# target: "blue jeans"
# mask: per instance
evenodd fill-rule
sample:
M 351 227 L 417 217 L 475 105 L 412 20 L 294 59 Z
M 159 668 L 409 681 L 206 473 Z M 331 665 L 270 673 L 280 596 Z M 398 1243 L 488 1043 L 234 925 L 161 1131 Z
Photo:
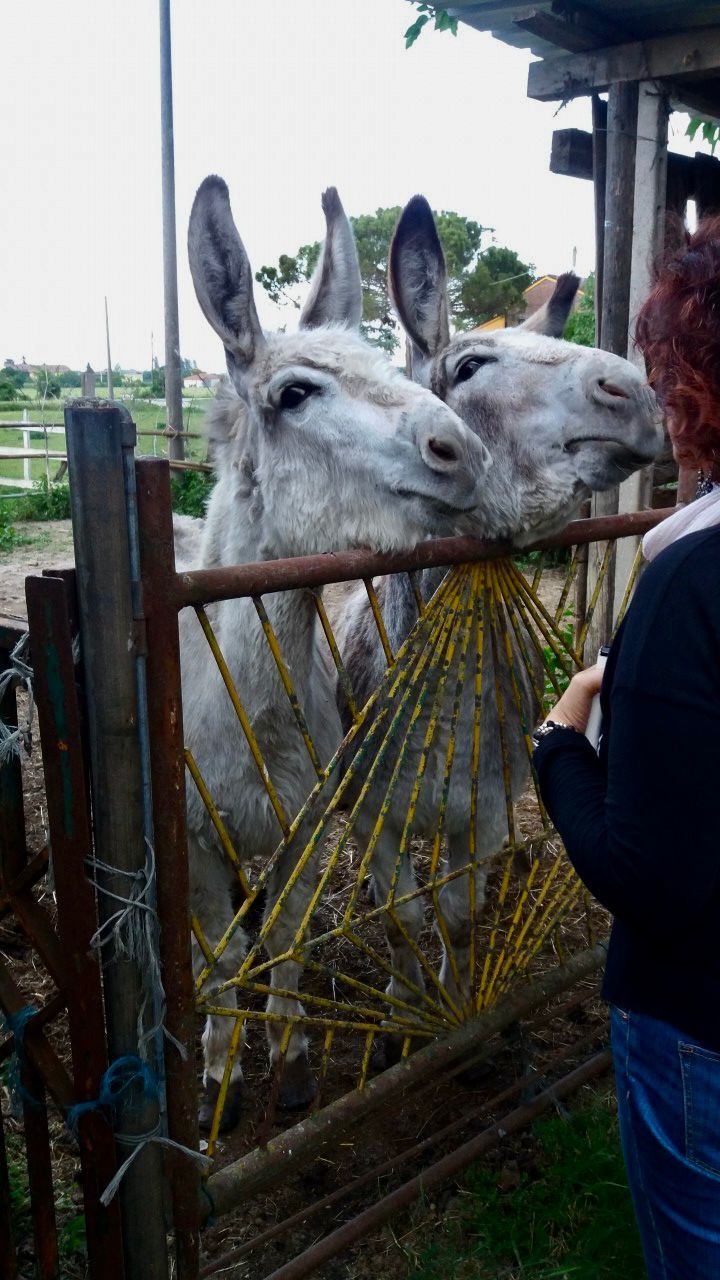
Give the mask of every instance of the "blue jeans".
M 611 1009 L 611 1036 L 616 1078 L 620 1134 L 649 1280 L 720 1280 L 720 1055 L 693 1043 L 692 1038 L 653 1018 L 615 1008 Z

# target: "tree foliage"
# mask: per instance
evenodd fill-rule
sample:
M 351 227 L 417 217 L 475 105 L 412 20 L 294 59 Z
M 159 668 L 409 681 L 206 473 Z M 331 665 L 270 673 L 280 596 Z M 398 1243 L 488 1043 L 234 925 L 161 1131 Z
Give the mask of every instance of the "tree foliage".
M 582 285 L 582 295 L 577 306 L 568 319 L 564 336 L 568 340 L 587 347 L 594 347 L 596 343 L 595 308 L 595 281 L 594 274 L 590 274 Z
M 458 17 L 451 17 L 447 9 L 436 5 L 419 0 L 416 4 L 418 11 L 418 17 L 404 33 L 406 50 L 410 48 L 418 38 L 429 21 L 434 18 L 434 29 L 438 31 L 448 31 L 456 37 L 458 28 Z
M 56 399 L 60 397 L 61 384 L 59 376 L 49 370 L 45 365 L 38 369 L 36 376 L 36 382 L 38 398 L 45 399 Z
M 709 121 L 700 117 L 695 117 L 690 120 L 686 130 L 686 134 L 693 142 L 700 131 L 702 139 L 710 145 L 711 153 L 714 154 L 720 140 L 720 125 L 715 121 Z
M 521 261 L 514 251 L 494 245 L 482 249 L 483 234 L 493 229 L 451 211 L 440 211 L 435 217 L 447 264 L 451 315 L 458 328 L 472 327 L 498 314 L 506 315 L 512 320 L 521 309 L 523 289 L 531 282 L 533 267 Z M 363 334 L 371 343 L 392 352 L 398 345 L 400 329 L 390 304 L 387 286 L 387 263 L 391 239 L 401 211 L 399 207 L 377 209 L 374 213 L 350 218 L 356 241 L 363 288 Z M 255 277 L 275 303 L 300 308 L 299 287 L 309 279 L 320 255 L 320 243 L 299 247 L 295 255 L 282 254 L 275 266 L 262 266 Z

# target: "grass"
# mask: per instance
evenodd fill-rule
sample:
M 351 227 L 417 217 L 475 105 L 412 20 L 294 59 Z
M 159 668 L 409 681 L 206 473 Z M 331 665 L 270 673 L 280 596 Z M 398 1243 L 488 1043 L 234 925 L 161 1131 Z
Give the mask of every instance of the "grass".
M 513 1189 L 503 1189 L 509 1179 L 482 1163 L 469 1169 L 451 1215 L 432 1229 L 433 1240 L 418 1251 L 408 1280 L 554 1280 L 643 1280 L 645 1271 L 619 1144 L 613 1093 L 609 1090 L 599 1093 L 565 1117 L 558 1115 L 542 1118 L 533 1126 L 529 1161 L 524 1148 L 521 1169 L 515 1172 Z
M 19 1248 L 21 1261 L 28 1255 L 33 1256 L 34 1252 L 30 1195 L 26 1163 L 24 1157 L 24 1137 L 18 1133 L 6 1133 L 6 1140 L 12 1228 L 15 1245 Z M 74 1280 L 85 1274 L 86 1238 L 84 1214 L 78 1211 L 73 1194 L 72 1183 L 60 1187 L 56 1186 L 55 1208 L 58 1233 L 58 1250 L 62 1276 L 69 1280 Z
M 31 421 L 43 421 L 48 424 L 61 424 L 63 419 L 63 400 L 41 401 L 30 400 L 24 403 L 20 401 L 15 408 L 3 410 L 0 416 L 3 422 L 17 423 L 18 427 L 0 427 L 0 446 L 23 447 L 21 424 L 24 409 Z M 139 430 L 164 430 L 166 423 L 166 408 L 143 399 L 129 398 L 122 401 L 129 410 Z M 207 391 L 193 389 L 191 393 L 183 392 L 183 398 L 191 402 L 183 408 L 183 429 L 195 432 L 201 430 L 205 410 L 211 398 Z M 167 456 L 166 442 L 159 438 L 141 436 L 138 440 L 138 453 Z M 12 479 L 22 479 L 23 473 L 23 459 L 0 459 L 0 475 Z M 204 439 L 186 441 L 186 454 L 189 459 L 203 461 L 206 448 Z M 51 451 L 64 452 L 66 445 L 64 432 L 54 432 L 48 436 L 48 446 Z M 42 457 L 30 461 L 30 479 L 37 481 L 46 474 L 46 464 Z M 40 430 L 31 433 L 30 448 L 44 449 L 44 433 Z M 50 475 L 52 479 L 59 466 L 59 461 L 50 459 Z M 132 397 L 132 389 L 119 388 L 118 395 Z M 101 397 L 105 396 L 105 388 L 100 388 L 97 393 Z M 68 389 L 68 396 L 80 394 L 73 389 Z

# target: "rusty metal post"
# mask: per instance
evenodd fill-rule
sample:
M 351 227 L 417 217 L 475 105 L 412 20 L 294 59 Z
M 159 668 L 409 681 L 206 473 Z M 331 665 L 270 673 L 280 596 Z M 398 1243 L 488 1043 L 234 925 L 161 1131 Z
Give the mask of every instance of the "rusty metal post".
M 144 812 L 135 663 L 138 639 L 132 600 L 123 452 L 135 444 L 134 425 L 124 407 L 109 402 L 78 400 L 65 409 L 81 642 L 86 686 L 95 854 L 101 919 L 109 923 L 138 875 L 146 869 Z M 168 1270 L 163 1201 L 163 1161 L 158 1144 L 143 1145 L 127 1170 L 119 1188 L 127 1280 L 167 1280 Z M 146 975 L 136 957 L 114 958 L 106 966 L 104 980 L 110 1062 L 140 1052 L 139 1027 L 146 1001 Z M 156 1134 L 159 1123 L 159 1101 L 135 1085 L 127 1090 L 118 1108 L 116 1140 L 121 1161 L 138 1148 L 143 1136 Z
M 168 1135 L 184 1146 L 199 1149 L 197 1081 L 194 1052 L 195 1026 L 195 995 L 192 968 L 185 801 L 185 771 L 177 607 L 174 600 L 175 567 L 169 467 L 165 460 L 145 458 L 135 464 L 147 654 L 147 672 L 158 911 L 161 923 L 160 946 L 166 1001 L 165 1025 L 170 1033 L 186 1050 L 185 1059 L 171 1041 L 165 1047 Z M 173 1212 L 179 1280 L 195 1280 L 199 1266 L 198 1170 L 193 1161 L 171 1154 Z
M 13 1235 L 11 1193 L 3 1121 L 0 1113 L 0 1274 L 7 1280 L 17 1280 L 17 1258 Z
M 90 943 L 97 926 L 95 892 L 86 873 L 86 860 L 93 855 L 85 771 L 84 748 L 72 647 L 73 634 L 68 610 L 70 582 L 48 576 L 25 579 L 36 702 L 38 710 L 57 911 L 57 928 L 66 968 L 65 992 L 68 1012 L 75 1096 L 78 1103 L 97 1098 L 107 1062 L 100 962 Z M 90 1280 L 123 1280 L 123 1254 L 119 1206 L 116 1198 L 105 1210 L 99 1197 L 117 1170 L 114 1139 L 106 1115 L 90 1109 L 80 1117 L 78 1128 Z
M 60 1280 L 58 1244 L 46 1095 L 42 1079 L 28 1061 L 21 1061 L 20 1077 L 23 1094 L 23 1124 L 35 1250 L 35 1274 L 39 1280 Z
M 612 1061 L 610 1051 L 604 1050 L 597 1054 L 542 1092 L 532 1101 L 516 1108 L 497 1123 L 492 1125 L 359 1214 L 270 1274 L 265 1280 L 299 1280 L 317 1271 L 323 1264 L 404 1209 L 429 1189 L 458 1174 L 474 1160 L 496 1147 L 509 1135 L 519 1132 L 550 1107 L 596 1077 L 608 1071 Z

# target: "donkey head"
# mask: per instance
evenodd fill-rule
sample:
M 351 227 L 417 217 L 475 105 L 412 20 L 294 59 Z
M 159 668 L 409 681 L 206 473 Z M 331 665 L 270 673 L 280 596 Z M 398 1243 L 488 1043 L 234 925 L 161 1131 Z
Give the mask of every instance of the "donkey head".
M 415 196 L 402 213 L 391 245 L 389 271 L 390 293 L 412 345 L 412 377 L 429 388 L 454 409 L 488 447 L 494 463 L 472 526 L 479 535 L 528 541 L 563 525 L 590 491 L 607 489 L 653 459 L 662 445 L 662 434 L 655 398 L 642 374 L 629 362 L 609 353 L 560 340 L 579 282 L 573 274 L 559 277 L 552 299 L 532 319 L 514 329 L 488 332 L 472 331 L 450 336 L 445 260 L 430 207 L 424 197 Z
M 197 296 L 205 315 L 223 342 L 230 381 L 243 406 L 214 416 L 226 426 L 219 458 L 221 481 L 231 489 L 232 501 L 222 504 L 227 522 L 251 516 L 260 553 L 266 557 L 303 554 L 363 545 L 386 549 L 411 545 L 429 532 L 451 532 L 461 513 L 477 507 L 489 458 L 484 446 L 447 406 L 440 405 L 430 392 L 412 384 L 345 324 L 360 319 L 361 287 L 352 232 L 334 188 L 325 193 L 326 240 L 297 334 L 263 334 L 254 304 L 251 265 L 232 218 L 227 187 L 221 178 L 210 176 L 199 187 L 192 209 L 189 228 L 189 258 Z

